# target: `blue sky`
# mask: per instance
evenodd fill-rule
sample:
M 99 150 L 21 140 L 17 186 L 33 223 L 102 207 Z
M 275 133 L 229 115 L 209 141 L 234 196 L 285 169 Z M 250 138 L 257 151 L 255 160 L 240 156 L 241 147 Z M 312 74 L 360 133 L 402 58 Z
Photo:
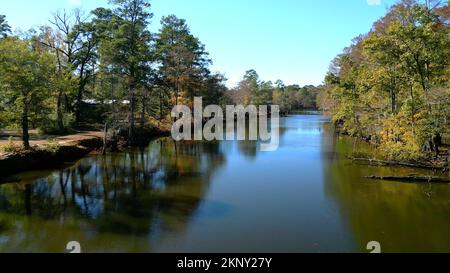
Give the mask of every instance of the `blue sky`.
M 288 84 L 297 83 L 301 85 L 311 84 L 320 85 L 332 59 L 358 35 L 367 32 L 375 20 L 383 16 L 388 6 L 393 4 L 396 0 L 152 0 L 152 10 L 155 15 L 150 29 L 156 32 L 159 28 L 159 21 L 162 16 L 174 14 L 187 20 L 193 34 L 199 37 L 206 46 L 214 62 L 211 70 L 224 73 L 229 80 L 228 85 L 232 86 L 241 79 L 246 70 L 255 69 L 262 79 L 275 81 L 279 78 Z M 16 0 L 2 2 L 0 13 L 6 15 L 12 28 L 24 30 L 48 23 L 52 13 L 58 10 L 78 7 L 88 11 L 99 6 L 107 6 L 107 0 Z

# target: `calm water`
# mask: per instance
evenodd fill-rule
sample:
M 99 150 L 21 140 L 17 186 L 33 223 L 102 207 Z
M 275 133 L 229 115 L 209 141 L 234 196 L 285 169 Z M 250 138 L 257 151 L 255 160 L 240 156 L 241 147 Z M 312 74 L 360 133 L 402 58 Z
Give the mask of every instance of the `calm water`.
M 104 156 L 90 156 L 59 170 L 24 173 L 8 179 L 22 182 L 0 185 L 0 252 L 64 252 L 68 241 L 80 241 L 85 252 L 367 252 L 365 248 L 369 241 L 380 241 L 384 252 L 430 251 L 435 252 L 450 252 L 450 185 L 409 184 L 390 182 L 376 182 L 361 178 L 367 175 L 380 175 L 421 173 L 425 171 L 403 168 L 370 167 L 353 163 L 345 159 L 355 143 L 335 136 L 328 118 L 315 115 L 299 115 L 282 119 L 280 149 L 275 152 L 260 152 L 256 142 L 186 143 L 175 144 L 169 139 L 161 139 L 153 142 L 145 149 Z

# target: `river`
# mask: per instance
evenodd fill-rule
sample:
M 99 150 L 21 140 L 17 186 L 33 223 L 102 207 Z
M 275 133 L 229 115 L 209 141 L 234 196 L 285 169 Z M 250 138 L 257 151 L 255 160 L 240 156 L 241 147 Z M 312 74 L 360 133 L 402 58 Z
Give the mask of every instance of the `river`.
M 383 181 L 372 181 L 362 177 L 369 175 L 427 174 L 428 171 L 407 168 L 377 167 L 357 164 L 348 160 L 347 156 L 354 149 L 372 149 L 334 134 L 329 118 L 311 113 L 283 118 L 280 125 L 280 148 L 274 152 L 260 152 L 256 142 L 209 142 L 175 143 L 169 138 L 154 140 L 148 147 L 105 156 L 92 155 L 58 170 L 43 170 L 18 174 L 7 179 L 15 182 L 0 185 L 0 252 L 65 252 L 67 241 L 80 241 L 83 252 L 318 252 L 368 252 L 365 247 L 369 241 L 379 241 L 383 252 L 450 252 L 450 185 L 411 184 Z

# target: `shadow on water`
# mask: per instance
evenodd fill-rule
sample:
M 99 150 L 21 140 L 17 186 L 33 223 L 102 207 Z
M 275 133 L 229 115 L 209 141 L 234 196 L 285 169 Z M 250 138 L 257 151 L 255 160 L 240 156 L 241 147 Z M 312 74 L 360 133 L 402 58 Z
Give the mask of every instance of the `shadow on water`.
M 407 175 L 411 174 L 432 175 L 431 171 L 411 168 L 387 167 L 360 165 L 347 160 L 344 155 L 348 155 L 353 149 L 354 144 L 352 140 L 337 136 L 325 140 L 324 146 L 334 145 L 334 152 L 328 154 L 324 171 L 325 175 L 325 192 L 336 204 L 356 245 L 353 251 L 366 252 L 366 244 L 371 241 L 381 242 L 382 252 L 450 252 L 450 235 L 448 231 L 450 226 L 450 185 L 422 184 L 407 184 L 390 181 L 375 181 L 363 178 L 372 175 Z M 360 143 L 359 149 L 367 151 L 373 148 Z
M 42 178 L 36 179 L 36 174 L 28 173 L 21 178 L 21 183 L 7 184 L 0 186 L 0 251 L 27 252 L 63 252 L 65 242 L 76 240 L 84 242 L 84 246 L 91 251 L 114 251 L 145 252 L 152 251 L 151 242 L 166 233 L 182 232 L 199 206 L 208 190 L 211 176 L 224 162 L 225 158 L 220 152 L 218 143 L 175 143 L 168 139 L 162 139 L 152 143 L 148 148 L 104 156 L 95 156 L 86 158 L 78 162 L 72 167 L 54 172 Z M 121 239 L 122 235 L 134 239 L 129 241 Z

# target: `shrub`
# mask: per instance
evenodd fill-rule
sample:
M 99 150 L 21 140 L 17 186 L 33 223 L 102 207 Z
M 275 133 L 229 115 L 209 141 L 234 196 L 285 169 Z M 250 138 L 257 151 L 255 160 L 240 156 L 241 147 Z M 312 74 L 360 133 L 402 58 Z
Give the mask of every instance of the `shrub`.
M 54 153 L 58 152 L 61 146 L 56 140 L 57 139 L 49 139 L 45 145 L 44 146 L 46 151 Z
M 0 147 L 0 150 L 4 152 L 11 153 L 15 153 L 20 151 L 21 149 L 22 151 L 22 146 L 20 145 L 15 144 L 13 137 L 12 136 L 8 138 L 8 143 Z

